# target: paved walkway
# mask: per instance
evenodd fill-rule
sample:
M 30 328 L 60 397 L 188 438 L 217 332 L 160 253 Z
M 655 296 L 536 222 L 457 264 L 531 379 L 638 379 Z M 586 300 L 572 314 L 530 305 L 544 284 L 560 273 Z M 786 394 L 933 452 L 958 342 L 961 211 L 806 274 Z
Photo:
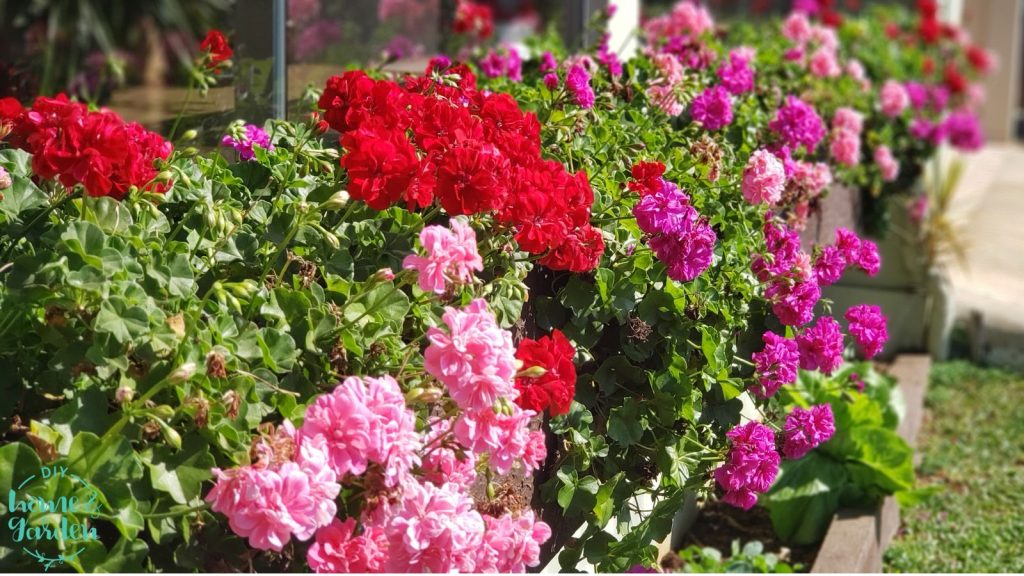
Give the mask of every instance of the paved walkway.
M 965 223 L 968 263 L 966 268 L 956 267 L 950 273 L 959 318 L 969 319 L 974 312 L 980 314 L 982 330 L 975 342 L 984 358 L 992 363 L 1024 367 L 1024 146 L 1009 144 L 992 144 L 976 154 L 964 156 L 965 168 L 954 202 L 954 214 Z

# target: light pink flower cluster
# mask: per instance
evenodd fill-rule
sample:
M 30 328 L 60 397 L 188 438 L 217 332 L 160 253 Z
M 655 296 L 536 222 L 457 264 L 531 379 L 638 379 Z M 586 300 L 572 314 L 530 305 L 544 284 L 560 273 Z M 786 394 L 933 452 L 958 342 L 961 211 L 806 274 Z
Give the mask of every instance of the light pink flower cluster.
M 317 398 L 307 411 L 304 426 L 298 433 L 288 422 L 251 450 L 255 464 L 225 471 L 213 469 L 217 482 L 207 497 L 214 511 L 225 514 L 233 531 L 249 540 L 252 547 L 280 551 L 292 536 L 300 540 L 316 539 L 307 552 L 308 567 L 317 572 L 520 572 L 539 563 L 539 547 L 552 535 L 549 527 L 527 510 L 507 512 L 496 518 L 478 512 L 469 491 L 475 480 L 476 444 L 486 444 L 494 469 L 506 474 L 517 459 L 534 468 L 546 457 L 543 433 L 528 429 L 533 412 L 519 411 L 515 405 L 499 414 L 490 409 L 471 418 L 464 413 L 453 427 L 450 419 L 435 420 L 422 435 L 414 431 L 415 416 L 408 410 L 396 382 L 388 376 L 380 378 L 347 378 L 334 392 Z M 365 499 L 360 517 L 339 519 L 336 501 L 342 485 L 355 479 Z M 477 431 L 463 435 L 460 427 L 474 426 Z M 474 438 L 488 434 L 495 438 Z
M 830 404 L 813 405 L 809 411 L 796 406 L 786 419 L 783 431 L 783 455 L 789 459 L 797 459 L 801 458 L 814 448 L 828 441 L 835 433 L 834 417 Z
M 655 44 L 667 38 L 677 37 L 696 38 L 713 27 L 714 23 L 710 14 L 705 8 L 690 0 L 684 0 L 676 3 L 669 12 L 661 16 L 651 19 L 644 23 L 643 28 L 649 44 Z
M 782 24 L 782 35 L 794 45 L 785 54 L 788 60 L 804 62 L 806 54 L 811 53 L 807 66 L 813 76 L 824 78 L 834 78 L 839 76 L 844 72 L 838 57 L 839 41 L 835 31 L 828 27 L 812 23 L 802 11 L 793 11 Z
M 861 135 L 863 124 L 863 117 L 859 112 L 847 107 L 838 109 L 833 119 L 833 129 L 831 138 L 830 151 L 833 158 L 839 163 L 849 167 L 859 164 L 861 153 L 860 149 L 861 143 Z
M 775 448 L 775 436 L 772 430 L 764 425 L 754 421 L 735 427 L 727 433 L 731 446 L 726 462 L 714 471 L 715 480 L 725 491 L 722 501 L 747 510 L 751 508 L 757 503 L 757 494 L 769 490 L 778 473 L 780 457 Z
M 775 204 L 781 199 L 786 183 L 786 176 L 783 164 L 775 155 L 765 150 L 757 150 L 751 156 L 744 170 L 741 189 L 746 201 L 751 204 Z
M 669 116 L 677 116 L 683 112 L 684 108 L 678 97 L 679 92 L 678 88 L 683 79 L 683 66 L 675 55 L 668 53 L 659 53 L 653 55 L 652 59 L 658 74 L 646 90 L 646 94 L 651 102 Z
M 832 317 L 824 316 L 818 319 L 815 324 L 803 331 L 797 338 L 800 356 L 800 368 L 807 370 L 819 370 L 826 374 L 831 374 L 842 362 L 842 357 L 844 348 L 843 337 L 839 324 Z
M 448 284 L 467 284 L 473 281 L 475 271 L 483 271 L 483 262 L 478 252 L 475 231 L 461 218 L 453 218 L 450 224 L 451 230 L 438 226 L 426 226 L 419 235 L 420 242 L 426 253 L 425 257 L 414 254 L 406 256 L 403 262 L 403 268 L 418 270 L 418 285 L 422 290 L 442 294 L 446 291 Z
M 900 163 L 895 158 L 890 148 L 885 145 L 881 145 L 874 149 L 873 158 L 875 163 L 878 167 L 884 182 L 890 182 L 895 181 L 899 174 L 900 168 Z
M 430 343 L 424 354 L 425 370 L 443 383 L 458 406 L 467 412 L 491 411 L 499 398 L 515 399 L 518 394 L 513 382 L 517 369 L 515 354 L 516 350 L 509 332 L 500 328 L 483 299 L 476 299 L 463 309 L 447 308 L 442 318 L 448 331 L 435 327 L 428 329 L 427 336 Z
M 255 462 L 251 465 L 225 470 L 213 468 L 216 485 L 206 496 L 212 510 L 226 515 L 232 530 L 237 534 L 248 539 L 250 546 L 258 549 L 280 551 L 293 535 L 300 540 L 307 540 L 320 528 L 329 524 L 337 512 L 335 500 L 341 490 L 336 473 L 328 466 L 324 446 L 315 442 L 302 444 L 290 422 L 276 430 L 275 435 L 262 441 L 253 450 Z
M 406 407 L 404 397 L 398 383 L 391 377 L 386 375 L 380 378 L 348 377 L 330 393 L 319 396 L 309 407 L 300 433 L 302 441 L 322 442 L 332 468 L 343 478 L 350 474 L 362 475 L 370 463 L 379 464 L 385 472 L 385 484 L 389 487 L 397 486 L 401 480 L 420 460 L 418 453 L 422 442 L 415 428 L 416 416 Z
M 879 94 L 881 110 L 886 116 L 893 117 L 899 116 L 910 104 L 910 98 L 906 88 L 903 84 L 895 80 L 891 79 L 885 82 L 882 87 Z

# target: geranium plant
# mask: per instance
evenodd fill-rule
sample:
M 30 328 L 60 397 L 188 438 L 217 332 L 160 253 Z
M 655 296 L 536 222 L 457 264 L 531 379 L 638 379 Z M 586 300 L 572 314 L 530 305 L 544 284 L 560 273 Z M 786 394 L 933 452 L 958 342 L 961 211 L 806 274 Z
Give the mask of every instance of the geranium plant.
M 63 98 L 40 98 L 31 107 L 0 100 L 1 165 L 10 179 L 0 203 L 3 287 L 0 291 L 0 364 L 12 376 L 1 385 L 12 401 L 0 413 L 12 426 L 1 452 L 0 488 L 14 486 L 25 468 L 47 463 L 68 468 L 103 494 L 102 508 L 92 519 L 105 538 L 78 544 L 66 564 L 80 570 L 523 571 L 555 556 L 568 569 L 585 560 L 605 571 L 652 563 L 687 489 L 748 509 L 770 490 L 780 471 L 855 425 L 830 398 L 811 398 L 789 413 L 778 408 L 803 370 L 832 374 L 856 348 L 870 359 L 887 340 L 885 320 L 870 306 L 847 310 L 848 340 L 820 291 L 852 267 L 874 275 L 881 265 L 875 244 L 843 229 L 828 246 L 802 247 L 797 232 L 812 202 L 857 159 L 866 113 L 828 99 L 813 68 L 831 76 L 840 58 L 836 35 L 803 17 L 813 43 L 829 51 L 808 71 L 770 48 L 726 47 L 705 10 L 685 1 L 645 27 L 646 51 L 623 63 L 602 38 L 591 54 L 523 53 L 477 45 L 467 64 L 436 56 L 422 74 L 391 77 L 352 70 L 327 81 L 307 122 L 234 123 L 216 153 L 175 150 L 158 134 Z M 457 26 L 478 41 L 488 37 L 484 11 L 461 1 Z M 4 560 L 32 563 L 10 540 L 2 542 Z M 211 40 L 207 61 L 227 53 Z

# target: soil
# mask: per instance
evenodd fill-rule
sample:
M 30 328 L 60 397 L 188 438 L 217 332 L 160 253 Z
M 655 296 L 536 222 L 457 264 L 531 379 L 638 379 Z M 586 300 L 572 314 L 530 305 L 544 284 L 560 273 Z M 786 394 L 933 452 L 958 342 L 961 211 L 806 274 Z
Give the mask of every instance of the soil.
M 774 553 L 782 560 L 792 565 L 802 564 L 802 571 L 809 572 L 819 551 L 819 546 L 786 546 L 775 537 L 768 511 L 758 507 L 745 511 L 718 501 L 705 503 L 696 521 L 684 538 L 682 548 L 694 545 L 714 548 L 720 551 L 725 558 L 731 555 L 731 547 L 734 540 L 740 540 L 741 545 L 754 540 L 760 541 L 764 546 L 765 553 Z

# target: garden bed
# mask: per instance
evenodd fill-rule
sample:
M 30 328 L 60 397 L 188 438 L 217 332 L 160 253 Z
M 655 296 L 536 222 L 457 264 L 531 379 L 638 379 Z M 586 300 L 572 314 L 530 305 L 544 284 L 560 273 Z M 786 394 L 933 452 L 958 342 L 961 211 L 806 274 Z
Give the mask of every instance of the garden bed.
M 764 544 L 765 550 L 775 552 L 783 560 L 793 564 L 801 564 L 812 573 L 880 572 L 882 567 L 882 555 L 899 528 L 899 507 L 894 496 L 889 496 L 874 510 L 843 509 L 836 514 L 820 546 L 787 546 L 776 538 L 766 509 L 759 507 L 746 512 L 720 502 L 710 503 L 700 511 L 700 516 L 682 539 L 682 546 L 696 545 L 724 550 L 728 550 L 733 540 L 745 542 L 756 540 Z M 898 380 L 906 405 L 906 413 L 897 431 L 912 446 L 923 419 L 923 406 L 931 361 L 927 355 L 901 355 L 886 369 L 887 373 Z M 663 565 L 672 566 L 672 554 L 663 558 Z

